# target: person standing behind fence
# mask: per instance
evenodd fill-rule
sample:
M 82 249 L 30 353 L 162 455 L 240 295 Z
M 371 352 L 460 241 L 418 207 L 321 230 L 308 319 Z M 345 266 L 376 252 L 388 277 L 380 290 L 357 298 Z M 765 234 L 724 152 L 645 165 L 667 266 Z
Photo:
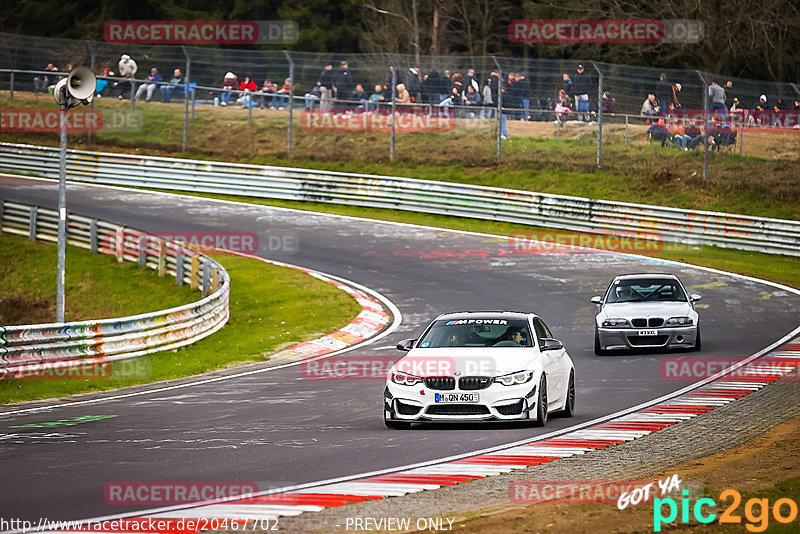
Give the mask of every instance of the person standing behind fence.
M 406 86 L 406 88 L 410 95 L 412 102 L 421 102 L 420 94 L 421 92 L 421 84 L 419 74 L 419 69 L 413 67 L 409 69 L 408 80 Z
M 394 66 L 390 65 L 389 68 L 390 73 L 389 74 L 388 80 L 386 85 L 390 92 L 392 91 L 393 83 L 395 88 L 395 93 L 391 96 L 395 98 L 397 97 L 396 86 L 404 83 L 401 75 L 395 71 Z
M 493 110 L 492 108 L 494 104 L 493 95 L 493 91 L 496 95 L 496 88 L 493 87 L 497 76 L 494 71 L 491 76 L 486 81 L 482 91 L 482 108 L 480 113 L 480 117 L 486 119 L 493 119 Z
M 591 90 L 591 81 L 589 76 L 585 71 L 583 65 L 579 64 L 577 67 L 573 82 L 575 109 L 579 120 L 583 120 L 589 122 L 591 118 L 590 110 L 591 106 L 590 94 Z
M 525 73 L 519 73 L 516 77 L 514 86 L 516 90 L 517 98 L 520 103 L 522 109 L 521 116 L 521 121 L 528 121 L 529 119 L 530 102 L 531 94 L 531 85 Z
M 341 61 L 340 66 L 335 72 L 333 82 L 335 90 L 335 99 L 340 101 L 349 99 L 353 89 L 353 85 L 352 78 L 347 61 Z M 343 109 L 348 107 L 346 103 L 342 102 L 336 102 L 334 107 L 338 109 Z
M 709 107 L 709 111 L 719 111 L 723 114 L 727 114 L 726 97 L 726 90 L 722 87 L 714 80 L 708 88 L 708 94 L 711 100 Z
M 136 62 L 127 54 L 123 54 L 118 64 L 118 75 L 127 79 L 126 80 L 118 83 L 117 86 L 119 93 L 118 97 L 121 101 L 127 93 L 131 90 L 131 79 L 133 79 L 138 69 Z
M 669 103 L 673 101 L 672 84 L 667 79 L 666 73 L 661 73 L 659 80 L 656 84 L 654 95 L 655 94 L 658 105 L 662 112 L 666 110 Z
M 318 85 L 320 88 L 320 109 L 326 112 L 331 109 L 332 105 L 333 90 L 334 84 L 334 76 L 332 64 L 327 64 L 322 71 L 318 80 Z

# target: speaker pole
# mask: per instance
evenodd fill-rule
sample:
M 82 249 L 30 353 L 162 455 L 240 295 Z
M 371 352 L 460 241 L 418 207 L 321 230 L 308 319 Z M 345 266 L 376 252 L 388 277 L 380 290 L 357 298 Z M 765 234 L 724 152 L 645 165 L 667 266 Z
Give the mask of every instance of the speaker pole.
M 56 305 L 56 322 L 61 323 L 65 322 L 65 257 L 66 235 L 66 154 L 67 117 L 68 109 L 68 105 L 62 104 L 60 110 L 60 152 L 59 175 L 58 206 L 58 234 L 57 257 L 57 282 Z

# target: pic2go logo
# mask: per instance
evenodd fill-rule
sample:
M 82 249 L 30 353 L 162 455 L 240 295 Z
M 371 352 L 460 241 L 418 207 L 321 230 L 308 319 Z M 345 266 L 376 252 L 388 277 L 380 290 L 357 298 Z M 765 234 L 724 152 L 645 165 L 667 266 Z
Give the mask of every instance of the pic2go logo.
M 775 501 L 770 509 L 768 498 L 751 498 L 744 505 L 744 515 L 748 522 L 744 525 L 749 532 L 762 532 L 768 529 L 770 514 L 780 523 L 787 524 L 792 522 L 797 518 L 798 510 L 796 502 L 789 498 L 782 498 Z M 681 523 L 686 524 L 690 523 L 690 511 L 697 522 L 704 524 L 712 523 L 717 518 L 717 514 L 709 511 L 704 514 L 704 507 L 714 508 L 718 505 L 712 498 L 699 498 L 692 506 L 688 497 L 688 490 L 682 490 L 683 497 L 680 505 Z M 661 532 L 662 525 L 671 523 L 676 520 L 679 510 L 679 506 L 673 498 L 655 498 L 654 503 L 654 532 Z M 719 498 L 721 502 L 731 500 L 730 504 L 719 517 L 718 522 L 722 524 L 742 524 L 742 517 L 735 513 L 742 499 L 739 492 L 732 489 L 721 491 Z M 665 506 L 668 511 L 665 516 Z

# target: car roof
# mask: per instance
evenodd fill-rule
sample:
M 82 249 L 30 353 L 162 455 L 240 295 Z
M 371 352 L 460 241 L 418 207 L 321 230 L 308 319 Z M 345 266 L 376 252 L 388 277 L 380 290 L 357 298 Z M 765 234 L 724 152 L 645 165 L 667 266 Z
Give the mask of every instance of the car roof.
M 457 312 L 450 312 L 442 314 L 436 317 L 436 320 L 449 319 L 491 318 L 497 318 L 517 320 L 526 320 L 530 316 L 536 316 L 535 314 L 528 312 L 506 311 L 459 311 Z
M 614 280 L 623 279 L 651 278 L 671 278 L 677 280 L 679 279 L 676 275 L 669 273 L 633 273 L 629 274 L 619 275 L 614 278 Z

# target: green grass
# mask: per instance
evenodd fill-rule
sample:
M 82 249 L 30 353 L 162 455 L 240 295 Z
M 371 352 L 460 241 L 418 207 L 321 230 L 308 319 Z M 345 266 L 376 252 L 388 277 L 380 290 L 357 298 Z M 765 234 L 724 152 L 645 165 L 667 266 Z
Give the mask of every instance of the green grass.
M 354 299 L 331 284 L 324 283 L 300 271 L 272 265 L 253 259 L 224 255 L 215 257 L 231 275 L 230 320 L 223 329 L 209 337 L 175 352 L 161 352 L 127 363 L 114 364 L 112 378 L 100 380 L 0 380 L 0 403 L 5 403 L 62 396 L 187 376 L 250 362 L 267 360 L 270 353 L 292 344 L 314 338 L 337 329 L 349 322 L 361 309 Z M 112 300 L 119 293 L 129 294 L 132 298 L 139 294 L 145 279 L 152 278 L 155 285 L 163 286 L 161 298 L 148 297 L 151 307 L 139 306 L 140 311 L 154 311 L 176 302 L 173 293 L 189 292 L 188 288 L 178 288 L 149 270 L 138 270 L 135 266 L 106 263 L 107 257 L 93 255 L 70 246 L 67 256 L 76 274 L 80 265 L 94 277 L 117 279 L 105 297 Z M 43 263 L 22 268 L 19 263 L 13 271 L 54 272 Z M 54 256 L 55 246 L 32 244 L 46 254 Z M 84 264 L 74 264 L 82 253 L 89 255 Z M 198 292 L 191 292 L 191 301 L 199 298 Z M 86 300 L 74 295 L 67 301 Z M 23 281 L 26 275 L 19 275 L 16 280 Z M 13 287 L 4 283 L 3 288 Z

